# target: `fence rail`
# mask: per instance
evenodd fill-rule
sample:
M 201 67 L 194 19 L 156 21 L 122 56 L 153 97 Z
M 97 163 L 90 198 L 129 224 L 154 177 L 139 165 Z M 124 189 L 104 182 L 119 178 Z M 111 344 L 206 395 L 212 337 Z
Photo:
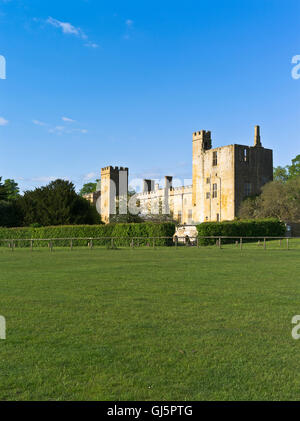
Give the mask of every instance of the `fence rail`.
M 114 239 L 125 239 L 123 240 L 138 239 L 170 239 L 174 240 L 176 236 L 170 237 L 165 236 L 145 237 L 140 236 L 132 237 L 118 237 L 110 236 L 108 237 L 68 237 L 46 238 L 18 238 L 4 239 L 0 239 L 0 241 L 4 242 L 13 241 L 34 241 L 67 240 L 93 240 Z M 194 239 L 220 239 L 218 238 L 225 239 L 255 239 L 253 240 L 266 239 L 272 240 L 279 239 L 285 240 L 292 239 L 300 239 L 300 237 L 296 237 L 262 236 L 199 236 L 195 237 L 191 236 L 184 236 L 180 237 L 178 236 L 177 238 L 182 240 L 187 238 Z
M 241 249 L 247 243 L 254 243 L 255 241 L 266 250 L 268 241 L 272 241 L 278 240 L 281 248 L 282 242 L 286 242 L 286 248 L 290 249 L 291 240 L 300 240 L 300 237 L 257 236 L 250 236 L 246 237 L 236 236 L 200 236 L 196 237 L 182 236 L 164 237 L 166 236 L 144 237 L 77 237 L 55 238 L 38 238 L 0 239 L 0 246 L 7 245 L 13 252 L 16 247 L 33 249 L 35 245 L 43 247 L 48 246 L 52 252 L 55 244 L 56 247 L 68 247 L 72 250 L 75 246 L 86 246 L 92 249 L 96 246 L 105 246 L 112 248 L 128 246 L 132 248 L 143 246 L 153 247 L 162 246 L 174 247 L 183 246 L 194 246 L 198 247 L 209 245 L 215 245 L 221 249 L 224 244 L 234 244 Z

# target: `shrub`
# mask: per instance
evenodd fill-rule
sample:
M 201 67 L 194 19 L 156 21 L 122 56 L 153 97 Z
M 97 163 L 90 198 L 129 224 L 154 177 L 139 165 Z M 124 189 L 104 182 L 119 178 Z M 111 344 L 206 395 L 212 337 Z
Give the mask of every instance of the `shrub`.
M 209 222 L 203 223 L 197 226 L 198 235 L 204 237 L 214 236 L 243 237 L 253 237 L 284 236 L 286 231 L 285 224 L 277 219 L 269 218 L 271 219 L 265 219 L 243 220 L 219 222 Z M 203 245 L 214 244 L 216 240 L 212 239 L 199 239 L 199 243 Z M 222 241 L 228 243 L 234 240 L 227 239 Z
M 3 239 L 14 239 L 18 240 L 27 239 L 36 239 L 34 240 L 45 239 L 52 240 L 54 246 L 62 246 L 66 247 L 70 246 L 70 238 L 74 238 L 73 243 L 74 246 L 87 246 L 90 238 L 108 237 L 97 240 L 93 240 L 93 245 L 98 245 L 105 246 L 111 243 L 109 237 L 122 237 L 114 241 L 116 246 L 129 246 L 133 237 L 173 237 L 175 230 L 175 224 L 169 223 L 160 224 L 148 223 L 144 223 L 136 224 L 133 223 L 129 224 L 88 225 L 64 226 L 36 227 L 33 226 L 24 228 L 0 228 L 0 244 L 3 245 Z M 172 239 L 160 239 L 156 241 L 156 245 L 172 245 Z M 15 246 L 30 247 L 29 241 L 18 241 Z M 44 241 L 35 241 L 33 245 L 43 247 L 48 246 L 48 242 Z M 150 241 L 145 239 L 140 241 L 140 245 L 145 245 Z M 76 238 L 85 238 L 85 240 L 76 240 Z

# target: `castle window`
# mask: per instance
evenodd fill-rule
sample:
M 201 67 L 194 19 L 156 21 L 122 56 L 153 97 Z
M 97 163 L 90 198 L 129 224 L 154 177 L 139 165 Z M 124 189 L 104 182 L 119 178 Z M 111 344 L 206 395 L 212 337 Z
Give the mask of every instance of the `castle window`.
M 192 221 L 192 210 L 190 210 L 192 209 L 188 210 L 188 220 L 190 224 Z
M 206 195 L 206 199 L 210 199 L 210 192 L 207 192 Z
M 217 198 L 217 184 L 215 184 L 217 183 L 213 184 L 213 189 L 212 196 L 213 198 Z
M 218 223 L 219 221 L 220 223 L 220 216 L 218 212 L 217 214 L 217 219 L 216 217 Z
M 217 166 L 218 162 L 218 159 L 217 152 L 213 152 L 213 166 Z
M 210 177 L 206 178 L 206 184 L 210 184 L 210 178 L 208 178 Z
M 242 152 L 241 150 L 241 161 L 247 163 L 249 162 L 249 152 L 248 148 L 244 148 Z
M 251 195 L 252 193 L 252 183 L 245 183 L 244 186 L 244 196 L 247 197 Z

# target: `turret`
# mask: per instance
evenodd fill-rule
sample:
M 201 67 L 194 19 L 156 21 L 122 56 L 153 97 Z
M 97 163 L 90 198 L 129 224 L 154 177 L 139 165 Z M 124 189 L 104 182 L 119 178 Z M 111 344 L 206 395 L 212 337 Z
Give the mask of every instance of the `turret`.
M 194 132 L 193 135 L 193 142 L 199 142 L 201 143 L 201 147 L 204 151 L 209 150 L 212 148 L 211 132 L 210 131 L 200 130 L 202 131 Z

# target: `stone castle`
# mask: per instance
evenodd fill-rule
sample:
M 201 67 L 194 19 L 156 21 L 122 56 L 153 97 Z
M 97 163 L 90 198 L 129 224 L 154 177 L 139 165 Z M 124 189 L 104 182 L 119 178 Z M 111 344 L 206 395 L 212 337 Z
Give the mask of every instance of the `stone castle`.
M 212 148 L 211 132 L 203 130 L 193 133 L 193 159 L 192 186 L 172 187 L 172 177 L 165 176 L 165 185 L 162 189 L 154 180 L 143 180 L 143 192 L 137 194 L 136 198 L 142 212 L 156 209 L 155 213 L 160 213 L 164 209 L 162 213 L 169 214 L 180 224 L 190 225 L 210 221 L 228 221 L 236 218 L 241 204 L 246 197 L 259 194 L 263 185 L 273 180 L 273 154 L 272 150 L 264 148 L 261 141 L 259 125 L 255 129 L 254 143 L 253 147 L 235 144 L 217 148 Z M 101 197 L 101 217 L 104 222 L 108 223 L 115 207 L 116 198 L 128 191 L 128 168 L 108 166 L 101 170 L 101 191 L 85 196 L 89 200 L 94 203 Z

